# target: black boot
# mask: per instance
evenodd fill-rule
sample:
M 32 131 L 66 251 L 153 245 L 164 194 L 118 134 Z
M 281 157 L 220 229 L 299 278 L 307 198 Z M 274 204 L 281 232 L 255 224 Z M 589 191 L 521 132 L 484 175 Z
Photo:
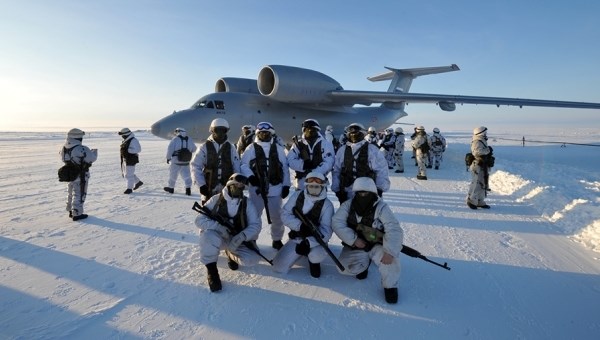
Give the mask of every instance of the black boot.
M 227 251 L 226 250 L 226 254 L 228 258 L 228 263 L 227 263 L 229 268 L 234 271 L 239 269 L 239 264 L 232 258 L 231 254 Z
M 272 242 L 272 248 L 276 249 L 277 250 L 281 249 L 283 246 L 283 244 L 281 240 L 275 240 L 273 241 Z
M 319 278 L 321 274 L 321 268 L 320 263 L 313 263 L 309 261 L 309 267 L 311 276 L 315 278 Z
M 165 191 L 172 194 L 173 192 L 174 194 L 174 188 L 166 187 L 163 188 L 164 190 Z
M 188 196 L 191 196 L 191 188 L 186 188 L 185 190 L 185 194 Z
M 363 280 L 367 278 L 368 274 L 368 268 L 366 269 L 362 272 L 356 275 L 355 277 L 359 280 Z
M 394 304 L 398 302 L 398 289 L 396 288 L 384 288 L 384 293 L 386 302 L 392 304 Z
M 476 210 L 477 208 L 477 206 L 473 204 L 468 201 L 467 202 L 467 206 L 471 209 Z
M 222 286 L 216 262 L 213 262 L 206 265 L 207 271 L 207 278 L 210 290 L 213 292 L 220 291 L 222 288 Z
M 85 219 L 89 216 L 86 214 L 81 214 L 79 215 L 73 216 L 72 219 L 74 221 L 83 220 L 81 219 Z
M 142 181 L 138 181 L 135 185 L 133 189 L 134 190 L 136 190 L 144 184 Z
M 132 193 L 132 189 L 126 189 L 124 192 L 124 194 L 131 194 Z

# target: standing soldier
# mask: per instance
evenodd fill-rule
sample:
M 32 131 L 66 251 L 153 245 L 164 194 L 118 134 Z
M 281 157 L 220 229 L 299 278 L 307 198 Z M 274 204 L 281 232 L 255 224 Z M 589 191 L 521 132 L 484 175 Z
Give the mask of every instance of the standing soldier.
M 359 123 L 352 123 L 346 129 L 348 141 L 343 147 L 342 145 L 336 154 L 332 175 L 332 188 L 341 203 L 353 197 L 352 185 L 357 177 L 369 177 L 374 179 L 379 197 L 384 192 L 389 190 L 390 184 L 387 162 L 383 154 L 376 145 L 369 143 L 365 138 L 365 129 L 363 125 Z
M 86 146 L 82 145 L 82 140 L 85 133 L 81 129 L 74 128 L 68 131 L 66 140 L 64 145 L 59 152 L 61 159 L 65 164 L 59 171 L 59 181 L 64 182 L 68 182 L 66 209 L 69 213 L 69 217 L 74 221 L 84 219 L 88 217 L 83 208 L 87 192 L 88 182 L 90 176 L 89 169 L 93 162 L 97 160 L 97 149 L 90 149 Z
M 343 248 L 338 259 L 346 269 L 341 274 L 354 275 L 357 279 L 362 280 L 368 276 L 368 268 L 372 260 L 378 266 L 384 291 L 385 300 L 389 303 L 398 303 L 398 286 L 400 274 L 400 265 L 399 256 L 403 241 L 403 230 L 390 208 L 377 194 L 377 189 L 372 179 L 367 177 L 356 178 L 353 186 L 354 196 L 352 200 L 347 201 L 341 205 L 334 215 L 332 221 L 333 232 L 343 241 Z
M 255 137 L 254 129 L 253 129 L 252 125 L 246 125 L 242 126 L 242 133 L 239 138 L 237 144 L 237 151 L 239 156 L 241 156 L 247 146 L 252 143 Z
M 191 196 L 191 191 L 192 181 L 189 164 L 193 154 L 196 150 L 196 146 L 191 138 L 188 137 L 185 129 L 181 128 L 175 128 L 175 136 L 169 144 L 166 157 L 167 157 L 167 164 L 170 164 L 170 170 L 168 184 L 168 186 L 163 189 L 170 194 L 174 193 L 174 187 L 177 179 L 180 173 L 185 185 L 186 195 Z
M 388 169 L 393 169 L 394 165 L 395 165 L 394 160 L 395 136 L 394 132 L 392 128 L 386 128 L 384 138 L 381 140 L 380 145 L 384 152 L 386 160 L 388 164 Z
M 491 207 L 485 203 L 485 198 L 489 189 L 488 183 L 489 181 L 489 168 L 494 165 L 493 149 L 487 143 L 487 128 L 483 126 L 473 129 L 473 135 L 471 145 L 471 152 L 474 158 L 473 162 L 469 165 L 472 175 L 472 177 L 467 198 L 467 204 L 469 208 L 474 209 L 480 208 L 487 209 Z
M 330 125 L 329 124 L 326 128 L 325 135 L 325 139 L 332 143 L 334 149 L 334 153 L 337 152 L 338 149 L 340 145 L 340 141 L 335 137 L 333 127 Z
M 395 169 L 396 167 L 395 173 L 404 173 L 404 169 L 403 154 L 405 146 L 405 136 L 401 127 L 397 127 L 395 130 L 395 137 L 396 135 L 394 153 L 395 165 Z
M 227 134 L 229 130 L 229 124 L 223 117 L 212 120 L 209 130 L 211 134 L 205 142 L 201 144 L 194 156 L 190 164 L 193 181 L 199 189 L 203 202 L 206 202 L 212 196 L 221 192 L 231 175 L 240 172 L 240 161 L 235 147 L 232 143 L 228 141 Z
M 294 136 L 294 142 L 287 155 L 287 159 L 290 169 L 295 170 L 295 185 L 298 191 L 304 189 L 304 179 L 307 174 L 314 171 L 321 173 L 325 178 L 333 167 L 335 157 L 332 143 L 331 143 L 320 135 L 320 127 L 318 122 L 313 119 L 307 119 L 302 124 L 302 137 L 299 141 Z
M 440 133 L 440 131 L 437 127 L 433 129 L 433 134 L 430 139 L 431 141 L 431 149 L 433 161 L 434 169 L 438 170 L 443 158 L 443 154 L 446 148 L 446 141 L 444 137 Z
M 374 127 L 372 126 L 370 126 L 367 131 L 367 136 L 366 134 L 365 138 L 368 142 L 377 146 L 379 146 L 379 139 L 376 131 Z
M 128 128 L 123 128 L 117 133 L 124 139 L 120 146 L 121 168 L 122 176 L 127 180 L 127 188 L 124 192 L 124 194 L 131 194 L 133 190 L 137 189 L 143 185 L 143 182 L 135 175 L 135 167 L 138 162 L 139 164 L 139 157 L 138 155 L 141 151 L 141 146 L 138 139 L 137 139 L 132 131 Z
M 428 139 L 423 126 L 416 126 L 416 134 L 412 144 L 413 149 L 416 150 L 416 161 L 418 166 L 418 170 L 417 179 L 422 180 L 427 180 L 426 167 L 427 167 L 428 155 L 430 147 Z
M 249 191 L 249 196 L 257 210 L 259 217 L 265 209 L 267 216 L 267 220 L 271 227 L 272 248 L 279 249 L 283 246 L 282 240 L 284 232 L 284 228 L 280 213 L 283 199 L 288 196 L 291 184 L 288 164 L 284 148 L 274 138 L 275 130 L 270 122 L 261 122 L 257 125 L 255 141 L 246 148 L 241 159 L 241 171 L 248 178 L 250 186 Z
M 228 267 L 232 270 L 237 270 L 240 266 L 253 266 L 260 261 L 255 242 L 261 232 L 261 220 L 252 203 L 242 194 L 248 181 L 245 176 L 236 173 L 231 176 L 220 193 L 211 197 L 204 206 L 211 212 L 212 218 L 205 214 L 198 215 L 195 221 L 196 226 L 200 229 L 200 261 L 207 267 L 207 279 L 211 292 L 221 291 L 222 285 L 217 266 L 217 262 L 220 251 L 224 248 L 228 259 Z M 234 228 L 230 229 L 217 221 L 223 221 Z

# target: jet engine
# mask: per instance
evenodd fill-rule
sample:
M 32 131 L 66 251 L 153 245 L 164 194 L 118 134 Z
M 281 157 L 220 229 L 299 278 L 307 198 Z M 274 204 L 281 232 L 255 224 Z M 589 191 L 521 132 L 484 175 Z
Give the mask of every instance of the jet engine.
M 443 111 L 449 111 L 447 112 L 455 111 L 456 107 L 455 103 L 446 101 L 440 101 L 438 103 L 440 107 Z
M 260 70 L 257 81 L 259 92 L 263 95 L 278 101 L 294 103 L 327 103 L 331 101 L 326 95 L 329 91 L 338 90 L 343 90 L 342 86 L 336 81 L 330 77 L 317 71 L 294 67 L 279 65 L 267 65 Z
M 260 94 L 258 90 L 257 83 L 256 79 L 239 78 L 225 77 L 218 80 L 215 85 L 215 92 L 240 92 L 249 93 Z

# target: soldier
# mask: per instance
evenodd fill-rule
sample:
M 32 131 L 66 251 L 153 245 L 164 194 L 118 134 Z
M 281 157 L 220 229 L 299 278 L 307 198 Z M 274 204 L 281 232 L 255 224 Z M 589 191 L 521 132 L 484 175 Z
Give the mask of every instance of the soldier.
M 352 185 L 357 177 L 370 177 L 374 179 L 379 196 L 390 188 L 390 183 L 387 164 L 383 154 L 377 146 L 368 142 L 365 138 L 365 129 L 363 125 L 359 123 L 352 123 L 346 129 L 348 141 L 345 145 L 340 148 L 336 154 L 332 175 L 332 188 L 341 203 L 353 197 Z
M 412 146 L 415 151 L 416 149 L 416 160 L 418 167 L 417 179 L 422 180 L 427 180 L 427 176 L 426 171 L 428 155 L 430 147 L 428 139 L 423 126 L 417 126 L 415 132 L 415 137 L 412 142 Z
M 372 126 L 370 126 L 367 131 L 367 136 L 366 134 L 365 138 L 368 142 L 377 146 L 379 146 L 379 139 L 376 131 L 374 127 Z
M 403 156 L 405 145 L 405 136 L 401 127 L 397 127 L 395 130 L 395 137 L 396 135 L 394 152 L 395 164 L 395 173 L 404 173 L 404 167 Z
M 191 138 L 187 136 L 187 131 L 183 128 L 175 128 L 175 136 L 169 144 L 166 157 L 167 157 L 167 164 L 170 164 L 170 170 L 168 184 L 163 190 L 169 193 L 174 193 L 174 187 L 177 179 L 180 173 L 184 182 L 186 195 L 190 196 L 191 192 L 192 180 L 190 170 L 190 161 L 194 152 L 196 151 L 196 146 Z
M 229 130 L 229 123 L 224 118 L 217 118 L 212 121 L 209 128 L 211 134 L 205 142 L 201 144 L 194 156 L 190 164 L 193 181 L 198 188 L 202 197 L 202 201 L 205 202 L 212 196 L 221 192 L 231 175 L 240 172 L 240 161 L 236 148 L 228 139 L 227 134 Z
M 124 194 L 131 194 L 135 190 L 142 186 L 143 182 L 139 179 L 135 173 L 136 164 L 139 163 L 139 154 L 142 150 L 139 141 L 134 134 L 129 128 L 123 128 L 117 133 L 124 139 L 120 146 L 121 168 L 122 176 L 127 180 L 127 188 L 124 192 Z
M 440 130 L 437 127 L 433 129 L 433 134 L 430 139 L 431 143 L 431 151 L 434 169 L 438 170 L 441 164 L 446 147 L 446 141 L 444 137 L 440 134 Z
M 395 165 L 394 156 L 395 140 L 395 136 L 394 132 L 392 128 L 386 128 L 384 138 L 380 142 L 380 147 L 383 149 L 386 160 L 388 164 L 388 169 L 393 169 Z
M 69 217 L 74 221 L 84 219 L 88 217 L 84 212 L 83 206 L 86 198 L 89 176 L 90 178 L 89 168 L 97 159 L 97 149 L 90 149 L 86 146 L 82 145 L 82 140 L 85 132 L 76 128 L 74 128 L 68 131 L 66 140 L 64 145 L 59 152 L 61 159 L 65 164 L 59 171 L 59 181 L 64 182 L 68 182 L 67 189 L 67 196 L 66 209 L 69 213 Z
M 194 222 L 200 230 L 200 261 L 207 267 L 207 279 L 211 292 L 221 291 L 222 285 L 217 266 L 217 262 L 220 251 L 224 249 L 228 258 L 228 267 L 232 270 L 237 270 L 240 266 L 252 266 L 258 263 L 260 256 L 250 248 L 257 249 L 255 242 L 261 231 L 261 220 L 252 203 L 242 194 L 247 183 L 247 178 L 241 174 L 235 173 L 229 179 L 220 194 L 211 197 L 204 206 L 210 210 L 215 219 L 203 214 L 199 214 Z M 218 222 L 218 220 L 224 221 L 234 228 L 230 229 Z
M 332 143 L 327 140 L 320 135 L 320 127 L 318 122 L 313 119 L 307 119 L 302 124 L 302 137 L 299 141 L 294 136 L 294 142 L 287 155 L 287 159 L 289 166 L 295 173 L 295 185 L 298 191 L 304 189 L 304 181 L 306 174 L 315 171 L 321 173 L 325 178 L 333 168 L 334 158 L 335 156 Z
M 252 143 L 255 137 L 254 129 L 252 125 L 246 125 L 242 126 L 242 133 L 239 138 L 237 144 L 237 151 L 239 156 L 241 156 L 243 152 L 248 145 Z
M 471 152 L 474 158 L 469 167 L 472 174 L 472 177 L 467 198 L 467 204 L 469 208 L 474 209 L 480 208 L 489 209 L 489 205 L 485 203 L 485 198 L 489 189 L 489 168 L 494 165 L 493 149 L 487 143 L 487 127 L 481 126 L 474 129 L 471 145 Z
M 312 222 L 318 229 L 324 242 L 328 242 L 332 234 L 331 221 L 334 211 L 333 205 L 327 197 L 326 178 L 321 172 L 310 172 L 306 177 L 306 184 L 303 190 L 294 192 L 283 207 L 281 213 L 284 224 L 290 228 L 289 239 L 273 259 L 273 268 L 275 272 L 286 273 L 301 257 L 306 256 L 309 262 L 309 270 L 312 277 L 318 278 L 321 274 L 320 264 L 327 256 L 326 251 L 316 240 L 308 226 L 303 224 L 294 212 L 294 208 L 301 212 L 305 218 Z
M 272 247 L 279 250 L 283 245 L 282 241 L 284 230 L 281 213 L 282 200 L 288 196 L 291 184 L 288 164 L 284 148 L 277 141 L 275 137 L 275 130 L 270 122 L 261 122 L 257 125 L 255 141 L 246 148 L 241 159 L 241 171 L 248 178 L 250 186 L 249 195 L 260 217 L 265 209 L 268 221 L 271 226 Z
M 367 177 L 359 177 L 353 184 L 354 197 L 340 205 L 333 217 L 332 222 L 333 231 L 343 241 L 343 248 L 338 260 L 344 265 L 345 270 L 341 273 L 345 275 L 354 275 L 357 279 L 362 280 L 368 276 L 368 267 L 372 261 L 378 266 L 384 291 L 385 300 L 389 303 L 398 303 L 398 286 L 400 274 L 400 265 L 399 256 L 403 241 L 403 230 L 390 208 L 377 194 L 377 189 L 372 179 Z
M 334 153 L 337 152 L 338 149 L 340 145 L 340 141 L 335 137 L 333 128 L 331 125 L 327 125 L 325 133 L 325 139 L 326 139 L 330 142 L 331 142 L 334 148 Z

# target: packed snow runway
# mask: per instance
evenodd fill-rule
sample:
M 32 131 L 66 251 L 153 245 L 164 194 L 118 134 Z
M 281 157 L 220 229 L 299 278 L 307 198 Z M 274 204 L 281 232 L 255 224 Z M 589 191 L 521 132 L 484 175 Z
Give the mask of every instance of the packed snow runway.
M 332 260 L 326 259 L 320 279 L 310 277 L 306 262 L 293 268 L 288 275 L 275 274 L 264 260 L 255 267 L 229 271 L 224 254 L 218 260 L 224 290 L 216 294 L 208 291 L 205 268 L 198 261 L 198 236 L 191 205 L 200 198 L 196 187 L 191 198 L 186 195 L 180 178 L 172 196 L 163 191 L 169 173 L 165 155 L 168 142 L 143 131 L 135 132 L 143 147 L 136 173 L 145 184 L 131 195 L 122 195 L 126 184 L 120 173 L 119 146 L 121 141 L 115 132 L 88 132 L 82 144 L 99 149 L 98 161 L 93 164 L 85 208 L 90 217 L 77 223 L 68 218 L 65 205 L 66 184 L 58 182 L 56 172 L 61 165 L 58 152 L 64 142 L 64 133 L 4 133 L 0 141 L 0 212 L 0 338 L 94 338 L 207 339 L 211 338 L 302 339 L 311 338 L 500 339 L 594 339 L 600 332 L 600 171 L 600 147 L 529 144 L 523 148 L 519 142 L 495 138 L 491 127 L 489 144 L 494 147 L 496 165 L 491 174 L 490 210 L 470 210 L 464 202 L 471 174 L 465 171 L 464 156 L 469 147 L 469 133 L 445 132 L 449 145 L 440 170 L 428 169 L 428 181 L 418 181 L 409 152 L 405 153 L 406 173 L 391 173 L 392 189 L 384 195 L 405 230 L 405 243 L 436 262 L 447 262 L 451 271 L 403 255 L 398 305 L 385 304 L 378 273 L 373 266 L 366 281 L 340 275 Z M 274 255 L 265 217 L 259 242 L 262 252 L 271 259 Z M 565 140 L 598 144 L 598 130 L 591 130 L 586 134 L 560 137 Z M 329 246 L 339 255 L 341 242 L 334 236 Z M 329 197 L 337 208 L 337 200 L 331 192 Z M 540 134 L 536 140 L 549 139 L 548 135 Z M 497 133 L 497 137 L 518 137 Z

